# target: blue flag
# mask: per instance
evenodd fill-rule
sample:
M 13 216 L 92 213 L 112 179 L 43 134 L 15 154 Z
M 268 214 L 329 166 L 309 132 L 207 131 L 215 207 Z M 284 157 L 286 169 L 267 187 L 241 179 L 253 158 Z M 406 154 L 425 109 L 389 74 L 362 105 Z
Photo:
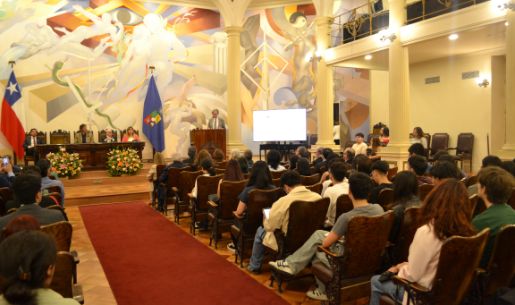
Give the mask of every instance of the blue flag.
M 153 75 L 152 74 L 148 87 L 148 89 L 144 104 L 143 117 L 143 132 L 149 140 L 153 146 L 154 150 L 157 152 L 161 152 L 165 149 L 164 131 L 164 127 L 162 109 L 162 104 L 156 85 Z

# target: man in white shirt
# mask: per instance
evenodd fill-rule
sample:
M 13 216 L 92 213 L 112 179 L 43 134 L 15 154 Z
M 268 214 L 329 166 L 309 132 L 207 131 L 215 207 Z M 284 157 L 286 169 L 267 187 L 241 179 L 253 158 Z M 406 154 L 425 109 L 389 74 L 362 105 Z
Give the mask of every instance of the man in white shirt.
M 355 156 L 362 154 L 363 155 L 367 155 L 367 150 L 368 146 L 367 145 L 364 141 L 364 134 L 362 133 L 358 133 L 355 135 L 355 139 L 356 143 L 352 145 L 352 148 L 355 152 Z
M 219 113 L 219 110 L 217 109 L 213 109 L 212 113 L 212 117 L 209 121 L 208 124 L 208 128 L 211 129 L 226 129 L 225 122 L 224 120 L 218 117 Z
M 348 194 L 349 190 L 349 185 L 345 178 L 346 174 L 346 168 L 344 162 L 333 162 L 330 167 L 329 171 L 329 175 L 332 185 L 333 186 L 328 187 L 322 195 L 322 197 L 326 198 L 330 198 L 330 204 L 326 216 L 326 226 L 333 226 L 335 221 L 336 211 L 336 203 L 339 196 L 343 194 Z

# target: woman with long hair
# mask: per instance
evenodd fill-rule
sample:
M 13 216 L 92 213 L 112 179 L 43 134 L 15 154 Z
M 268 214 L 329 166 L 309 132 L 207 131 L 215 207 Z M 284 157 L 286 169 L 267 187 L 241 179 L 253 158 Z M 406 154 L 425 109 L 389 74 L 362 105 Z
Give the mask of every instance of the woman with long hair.
M 239 162 L 235 159 L 230 159 L 227 164 L 223 177 L 219 182 L 217 191 L 216 198 L 211 197 L 211 199 L 209 200 L 215 199 L 215 201 L 219 198 L 220 194 L 220 188 L 223 181 L 239 181 L 244 180 L 244 177 L 242 172 L 240 166 Z
M 128 127 L 125 134 L 124 134 L 122 138 L 122 142 L 137 142 L 139 141 L 139 137 L 137 133 L 135 131 L 133 127 Z
M 0 243 L 0 276 L 2 280 L 0 282 L 0 304 L 33 305 L 43 304 L 62 305 L 78 305 L 79 303 L 72 299 L 67 299 L 63 297 L 49 288 L 53 277 L 57 255 L 56 245 L 52 237 L 47 234 L 37 231 L 21 231 L 10 236 Z
M 418 193 L 418 182 L 417 177 L 412 171 L 402 171 L 397 174 L 393 182 L 393 200 L 394 222 L 390 234 L 390 241 L 396 241 L 403 219 L 405 210 L 410 207 L 420 206 L 421 202 Z
M 425 148 L 423 149 L 428 149 L 428 142 L 426 138 L 424 137 L 424 133 L 421 127 L 415 127 L 410 137 L 410 144 L 419 143 Z
M 207 149 L 203 149 L 199 151 L 195 158 L 195 160 L 193 164 L 192 165 L 192 169 L 195 170 L 199 170 L 202 162 L 205 159 L 210 159 L 212 162 L 212 158 L 210 154 Z
M 239 201 L 237 209 L 235 213 L 239 216 L 242 216 L 247 206 L 248 202 L 249 192 L 254 189 L 271 189 L 275 188 L 272 181 L 272 177 L 270 172 L 269 167 L 264 161 L 257 161 L 252 168 L 250 177 L 248 182 L 246 186 L 239 196 Z
M 446 239 L 453 236 L 472 236 L 475 232 L 469 220 L 470 215 L 468 194 L 464 184 L 455 179 L 446 179 L 429 193 L 424 202 L 421 213 L 421 225 L 417 230 L 409 250 L 408 261 L 399 264 L 387 270 L 410 282 L 415 282 L 430 290 L 437 270 L 441 247 Z M 371 292 L 370 305 L 379 305 L 381 294 L 387 294 L 398 302 L 403 302 L 404 289 L 390 280 L 380 281 L 380 274 L 371 278 Z
M 285 167 L 280 164 L 281 156 L 280 152 L 276 150 L 270 150 L 267 155 L 266 157 L 270 172 L 271 171 L 278 172 L 285 171 L 286 169 Z
M 310 176 L 311 174 L 311 170 L 310 165 L 308 159 L 302 157 L 298 159 L 296 168 L 295 169 L 300 175 L 305 176 Z

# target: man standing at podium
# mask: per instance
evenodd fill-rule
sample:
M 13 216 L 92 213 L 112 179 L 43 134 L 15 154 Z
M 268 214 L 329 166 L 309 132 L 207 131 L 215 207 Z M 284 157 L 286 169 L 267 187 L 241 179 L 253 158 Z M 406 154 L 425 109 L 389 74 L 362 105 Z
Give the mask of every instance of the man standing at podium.
M 208 124 L 208 128 L 211 129 L 226 129 L 225 122 L 224 120 L 218 117 L 219 113 L 219 110 L 217 109 L 213 109 L 212 112 L 212 117 L 209 121 Z

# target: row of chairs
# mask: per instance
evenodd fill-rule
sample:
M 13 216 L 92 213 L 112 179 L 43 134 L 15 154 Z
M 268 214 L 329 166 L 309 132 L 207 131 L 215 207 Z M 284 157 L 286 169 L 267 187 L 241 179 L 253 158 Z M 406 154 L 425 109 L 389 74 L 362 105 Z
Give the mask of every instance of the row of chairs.
M 450 137 L 448 133 L 435 133 L 432 135 L 426 133 L 423 135 L 426 139 L 428 144 L 427 156 L 430 162 L 432 161 L 436 153 L 443 150 L 444 151 L 454 150 L 456 153 L 456 160 L 460 162 L 461 169 L 463 169 L 463 162 L 468 160 L 471 172 L 472 168 L 472 157 L 474 145 L 474 135 L 471 133 L 459 133 L 457 137 L 457 143 L 456 147 L 449 147 L 449 141 Z
M 71 138 L 72 133 L 69 131 L 58 129 L 49 133 L 49 143 L 47 140 L 47 132 L 39 131 L 37 135 L 38 141 L 43 144 L 48 144 L 46 143 L 55 144 L 68 144 L 72 143 L 72 136 Z M 122 136 L 126 133 L 126 129 L 118 131 L 113 129 L 113 136 L 116 141 L 121 140 Z M 103 142 L 106 137 L 106 131 L 101 129 L 98 133 L 98 142 Z M 90 130 L 89 132 L 92 136 L 94 132 Z M 135 130 L 136 135 L 140 133 Z M 26 136 L 29 136 L 29 133 L 26 133 Z

